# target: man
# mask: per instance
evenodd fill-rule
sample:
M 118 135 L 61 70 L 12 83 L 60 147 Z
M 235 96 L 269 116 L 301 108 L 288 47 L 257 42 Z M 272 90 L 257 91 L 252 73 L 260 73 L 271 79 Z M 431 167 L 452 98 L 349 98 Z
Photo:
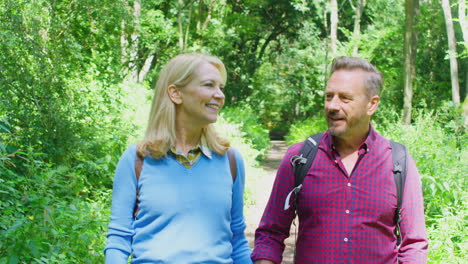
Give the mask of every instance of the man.
M 421 184 L 418 172 L 413 159 L 408 156 L 408 166 L 401 210 L 401 222 L 402 244 L 397 246 L 394 220 L 397 203 L 397 194 L 393 171 L 392 154 L 389 141 L 377 133 L 370 123 L 370 118 L 376 111 L 380 101 L 379 94 L 382 83 L 382 75 L 373 65 L 362 59 L 350 57 L 340 57 L 334 61 L 325 93 L 325 115 L 328 125 L 328 129 L 321 138 L 315 159 L 304 180 L 298 199 L 297 207 L 299 223 L 299 231 L 296 244 L 295 264 L 312 263 L 426 263 L 428 242 L 426 236 Z M 294 217 L 294 206 L 286 210 L 283 209 L 287 195 L 294 187 L 294 177 L 290 158 L 298 153 L 303 143 L 298 143 L 289 148 L 279 167 L 270 198 L 255 236 L 255 246 L 252 257 L 256 264 L 281 264 L 284 247 L 284 239 L 288 237 L 291 223 Z

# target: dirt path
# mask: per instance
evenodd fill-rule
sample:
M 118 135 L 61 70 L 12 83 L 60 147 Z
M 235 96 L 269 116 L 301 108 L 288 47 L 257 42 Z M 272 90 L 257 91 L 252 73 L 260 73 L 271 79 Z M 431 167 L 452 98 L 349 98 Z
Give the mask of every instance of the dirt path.
M 255 204 L 247 208 L 246 209 L 246 221 L 247 225 L 246 234 L 250 245 L 253 249 L 253 245 L 255 230 L 259 223 L 270 194 L 274 180 L 276 175 L 276 171 L 281 160 L 287 149 L 285 141 L 273 140 L 271 143 L 271 148 L 266 158 L 261 167 L 268 172 L 265 176 L 256 180 L 250 188 L 254 197 Z M 285 241 L 286 245 L 286 248 L 283 255 L 283 264 L 293 264 L 293 254 L 294 230 L 291 228 L 291 236 Z

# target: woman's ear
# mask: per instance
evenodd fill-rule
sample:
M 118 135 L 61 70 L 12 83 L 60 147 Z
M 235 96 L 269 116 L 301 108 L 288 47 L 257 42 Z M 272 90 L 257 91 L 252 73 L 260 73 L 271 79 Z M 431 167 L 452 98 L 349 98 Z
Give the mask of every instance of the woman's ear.
M 168 95 L 172 102 L 177 105 L 182 103 L 182 98 L 180 89 L 178 89 L 174 84 L 170 84 L 167 89 Z

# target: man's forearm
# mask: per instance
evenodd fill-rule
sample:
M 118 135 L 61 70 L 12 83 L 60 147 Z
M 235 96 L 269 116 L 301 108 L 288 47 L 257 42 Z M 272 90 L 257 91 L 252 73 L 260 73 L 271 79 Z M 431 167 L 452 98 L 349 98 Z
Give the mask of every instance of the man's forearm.
M 272 261 L 263 259 L 262 259 L 255 261 L 255 263 L 253 264 L 276 264 Z

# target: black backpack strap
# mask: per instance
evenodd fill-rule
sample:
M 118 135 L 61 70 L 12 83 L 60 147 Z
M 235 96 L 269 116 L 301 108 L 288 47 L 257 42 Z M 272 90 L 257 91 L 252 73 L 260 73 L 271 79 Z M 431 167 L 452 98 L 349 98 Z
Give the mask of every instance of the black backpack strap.
M 400 245 L 402 239 L 401 238 L 400 221 L 401 223 L 401 208 L 404 189 L 407 171 L 407 150 L 405 146 L 399 143 L 392 141 L 390 141 L 391 146 L 392 150 L 393 164 L 394 168 L 393 169 L 394 177 L 396 185 L 397 193 L 397 206 L 395 214 L 395 234 L 397 238 L 397 245 Z
M 294 189 L 289 193 L 286 199 L 284 209 L 288 210 L 290 206 L 289 202 L 292 194 L 293 195 L 294 193 L 293 204 L 296 210 L 297 207 L 298 195 L 302 187 L 302 183 L 308 171 L 312 164 L 318 150 L 318 146 L 323 133 L 318 133 L 320 134 L 315 134 L 309 137 L 305 140 L 303 145 L 300 150 L 299 154 L 291 157 L 290 161 L 293 168 L 294 177 L 295 181 Z
M 229 161 L 231 174 L 233 181 L 234 182 L 236 178 L 237 172 L 237 167 L 235 155 L 234 150 L 232 148 L 228 148 L 227 152 Z

